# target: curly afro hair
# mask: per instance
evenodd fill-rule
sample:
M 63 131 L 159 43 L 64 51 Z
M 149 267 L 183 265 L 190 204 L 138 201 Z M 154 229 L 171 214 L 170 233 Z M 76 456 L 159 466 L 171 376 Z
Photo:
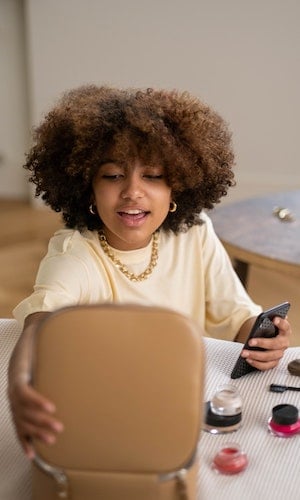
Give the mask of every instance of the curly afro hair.
M 178 205 L 177 211 L 168 215 L 162 225 L 163 229 L 177 232 L 201 223 L 200 214 L 203 209 L 211 209 L 235 182 L 232 168 L 234 161 L 230 134 L 224 120 L 208 106 L 186 92 L 149 89 L 116 89 L 105 86 L 88 85 L 66 92 L 58 103 L 46 116 L 34 133 L 34 143 L 26 157 L 25 168 L 31 172 L 30 179 L 36 186 L 36 196 L 41 195 L 43 200 L 56 211 L 62 213 L 65 224 L 70 228 L 97 230 L 102 227 L 102 220 L 90 213 L 89 208 L 92 198 L 92 181 L 108 150 L 114 149 L 114 159 L 121 162 L 129 162 L 134 153 L 143 162 L 150 165 L 159 164 L 164 167 L 166 180 L 172 191 L 172 198 Z

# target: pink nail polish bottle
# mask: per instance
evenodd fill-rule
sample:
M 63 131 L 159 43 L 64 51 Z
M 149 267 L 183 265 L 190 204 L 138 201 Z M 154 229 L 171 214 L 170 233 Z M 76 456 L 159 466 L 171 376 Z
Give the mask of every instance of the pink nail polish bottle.
M 270 431 L 274 436 L 283 437 L 290 437 L 300 432 L 300 422 L 298 409 L 294 406 L 289 404 L 280 404 L 272 408 L 272 416 L 268 422 L 268 427 Z

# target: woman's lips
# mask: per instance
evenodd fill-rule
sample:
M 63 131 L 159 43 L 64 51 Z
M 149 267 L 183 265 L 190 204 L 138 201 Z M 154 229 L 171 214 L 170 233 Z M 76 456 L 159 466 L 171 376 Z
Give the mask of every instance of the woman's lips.
M 118 211 L 118 215 L 122 218 L 123 222 L 124 222 L 129 225 L 132 226 L 138 225 L 143 222 L 146 217 L 149 213 L 149 212 L 138 209 L 129 209 L 131 210 L 122 211 Z

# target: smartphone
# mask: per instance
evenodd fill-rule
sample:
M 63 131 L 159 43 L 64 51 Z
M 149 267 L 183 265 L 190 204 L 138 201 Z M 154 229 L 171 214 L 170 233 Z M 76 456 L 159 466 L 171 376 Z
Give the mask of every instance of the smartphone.
M 278 328 L 274 325 L 272 321 L 274 317 L 278 316 L 284 318 L 287 314 L 290 307 L 290 302 L 285 302 L 261 313 L 257 318 L 250 332 L 246 342 L 244 345 L 243 349 L 252 350 L 266 350 L 259 347 L 251 347 L 248 343 L 251 338 L 256 337 L 261 337 L 270 338 L 275 337 L 278 333 Z M 244 375 L 248 373 L 257 369 L 249 364 L 245 359 L 239 356 L 231 374 L 231 378 L 234 379 L 239 378 Z

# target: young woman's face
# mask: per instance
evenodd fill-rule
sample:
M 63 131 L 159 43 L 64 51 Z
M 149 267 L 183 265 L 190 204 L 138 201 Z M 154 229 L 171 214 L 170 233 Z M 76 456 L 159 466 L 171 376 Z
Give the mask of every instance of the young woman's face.
M 104 225 L 104 230 L 108 243 L 115 248 L 121 250 L 131 250 L 145 247 L 150 241 L 153 233 L 162 223 L 168 214 L 171 200 L 171 188 L 167 185 L 164 175 L 164 169 L 160 166 L 146 166 L 136 159 L 128 166 L 122 166 L 110 160 L 101 165 L 93 181 L 94 200 L 99 215 Z

